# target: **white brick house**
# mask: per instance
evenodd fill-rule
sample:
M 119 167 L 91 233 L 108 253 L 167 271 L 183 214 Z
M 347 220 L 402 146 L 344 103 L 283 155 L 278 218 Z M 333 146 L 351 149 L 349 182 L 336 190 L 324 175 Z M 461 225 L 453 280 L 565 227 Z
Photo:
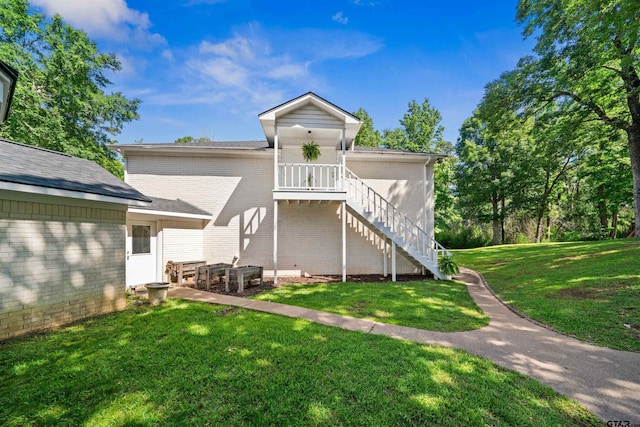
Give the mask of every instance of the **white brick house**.
M 90 316 L 125 308 L 125 224 L 128 206 L 146 205 L 150 200 L 93 162 L 59 153 L 0 139 L 0 259 L 0 340 L 60 325 Z
M 358 147 L 352 144 L 362 123 L 354 116 L 313 93 L 308 93 L 258 115 L 266 136 L 266 141 L 118 145 L 117 149 L 125 158 L 125 181 L 148 196 L 180 201 L 190 206 L 191 214 L 175 212 L 165 209 L 149 214 L 139 209 L 128 214 L 129 231 L 134 223 L 146 227 L 145 232 L 150 234 L 149 245 L 155 254 L 147 253 L 148 267 L 131 266 L 131 270 L 147 272 L 133 280 L 142 282 L 162 279 L 162 270 L 167 261 L 205 260 L 210 263 L 229 262 L 238 255 L 240 265 L 262 265 L 276 277 L 280 275 L 323 274 L 375 274 L 419 273 L 425 268 L 439 278 L 438 256 L 444 249 L 434 241 L 434 222 L 433 165 L 444 155 Z M 312 141 L 320 147 L 320 157 L 313 162 L 304 163 L 301 146 Z

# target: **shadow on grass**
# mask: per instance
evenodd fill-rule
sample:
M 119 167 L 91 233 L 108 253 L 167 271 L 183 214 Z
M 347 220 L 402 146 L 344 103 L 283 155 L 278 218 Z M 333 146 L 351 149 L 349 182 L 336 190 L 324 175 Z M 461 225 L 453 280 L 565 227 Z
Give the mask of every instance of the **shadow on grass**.
M 133 306 L 123 312 L 95 319 L 60 330 L 0 344 L 0 425 L 140 425 L 457 425 L 480 424 L 533 425 L 598 425 L 598 420 L 576 404 L 558 395 L 550 389 L 520 375 L 497 367 L 488 361 L 454 350 L 427 346 L 318 325 L 306 321 L 233 308 L 169 300 L 164 307 Z
M 471 330 L 487 326 L 490 320 L 477 306 L 469 294 L 464 284 L 460 282 L 424 280 L 426 281 L 387 283 L 331 283 L 291 284 L 256 295 L 253 299 L 276 302 L 376 321 L 428 330 L 445 332 Z

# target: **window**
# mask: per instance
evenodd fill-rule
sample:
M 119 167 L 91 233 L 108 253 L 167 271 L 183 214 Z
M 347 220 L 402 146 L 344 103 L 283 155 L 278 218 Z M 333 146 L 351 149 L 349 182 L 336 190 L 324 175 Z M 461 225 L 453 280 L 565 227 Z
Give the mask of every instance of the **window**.
M 151 254 L 151 226 L 136 225 L 132 225 L 132 254 Z

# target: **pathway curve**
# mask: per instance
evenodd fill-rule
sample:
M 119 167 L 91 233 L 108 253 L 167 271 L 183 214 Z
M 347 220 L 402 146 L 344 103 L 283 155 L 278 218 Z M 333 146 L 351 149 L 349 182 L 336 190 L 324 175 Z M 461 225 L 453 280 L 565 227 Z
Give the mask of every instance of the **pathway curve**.
M 640 424 L 640 353 L 613 350 L 588 344 L 537 325 L 513 312 L 498 300 L 488 289 L 481 275 L 472 270 L 463 268 L 456 278 L 465 282 L 470 293 L 477 304 L 491 319 L 489 326 L 474 331 L 443 333 L 387 324 L 282 304 L 211 293 L 190 288 L 170 288 L 170 296 L 204 302 L 242 307 L 254 310 L 310 320 L 316 323 L 422 343 L 462 349 L 474 354 L 485 357 L 504 367 L 532 377 L 580 403 L 606 421 L 613 420 L 628 421 L 629 425 Z

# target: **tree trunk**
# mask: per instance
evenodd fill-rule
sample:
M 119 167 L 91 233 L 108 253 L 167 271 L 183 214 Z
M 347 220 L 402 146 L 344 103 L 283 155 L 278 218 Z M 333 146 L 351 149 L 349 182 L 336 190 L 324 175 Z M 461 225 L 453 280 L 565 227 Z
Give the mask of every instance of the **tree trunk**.
M 638 93 L 640 90 L 640 78 L 633 64 L 633 61 L 624 62 L 624 59 L 621 63 L 622 78 L 625 84 L 627 105 L 631 116 L 631 125 L 625 129 L 627 133 L 633 181 L 633 194 L 635 221 L 635 237 L 640 237 L 640 97 Z M 621 51 L 620 46 L 620 41 L 616 39 L 613 44 Z
M 612 239 L 616 239 L 617 235 L 618 214 L 618 213 L 619 212 L 615 211 L 612 214 L 612 221 L 611 225 L 612 229 L 610 234 L 610 238 Z
M 598 187 L 598 197 L 597 206 L 599 214 L 601 234 L 602 232 L 603 234 L 608 227 L 608 223 L 607 204 L 605 199 L 606 195 L 606 192 L 603 185 Z
M 550 175 L 548 171 L 546 173 L 545 187 L 540 205 L 538 211 L 537 219 L 536 232 L 535 237 L 536 243 L 540 243 L 542 238 L 542 225 L 547 206 L 547 202 L 549 195 L 550 191 L 549 186 Z
M 493 230 L 492 245 L 499 245 L 500 241 L 500 217 L 498 207 L 498 200 L 494 198 L 492 200 L 492 228 Z
M 627 131 L 629 146 L 633 183 L 633 196 L 635 220 L 635 231 L 636 229 L 635 237 L 640 237 L 640 117 L 638 123 L 634 123 Z
M 505 203 L 504 196 L 501 201 L 501 213 L 500 217 L 501 231 L 501 243 L 505 245 Z

